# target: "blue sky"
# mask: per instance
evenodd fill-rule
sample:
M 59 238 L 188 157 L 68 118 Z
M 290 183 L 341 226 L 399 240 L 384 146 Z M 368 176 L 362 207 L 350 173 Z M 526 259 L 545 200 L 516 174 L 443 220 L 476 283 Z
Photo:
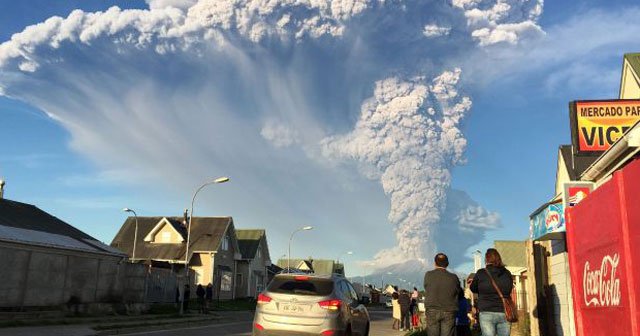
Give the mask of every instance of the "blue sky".
M 188 205 L 193 190 L 210 176 L 231 175 L 232 182 L 206 190 L 196 206 L 196 215 L 233 215 L 239 228 L 267 227 L 273 260 L 285 253 L 290 230 L 311 223 L 318 230 L 295 239 L 300 253 L 333 259 L 343 251 L 354 250 L 351 266 L 358 274 L 365 269 L 360 262 L 374 259 L 381 249 L 392 251 L 395 240 L 388 214 L 392 207 L 379 179 L 387 170 L 368 176 L 367 159 L 347 150 L 357 144 L 358 117 L 363 98 L 370 97 L 374 82 L 389 74 L 366 69 L 338 84 L 302 83 L 301 92 L 321 91 L 317 97 L 283 103 L 282 93 L 248 89 L 252 82 L 231 80 L 220 83 L 198 75 L 203 63 L 186 53 L 177 57 L 162 55 L 141 63 L 147 49 L 136 49 L 130 58 L 100 59 L 99 47 L 104 41 L 98 40 L 81 50 L 89 55 L 83 58 L 65 49 L 36 51 L 42 60 L 66 56 L 63 67 L 70 79 L 61 79 L 60 74 L 47 75 L 47 65 L 36 71 L 39 82 L 13 82 L 16 71 L 0 66 L 0 89 L 5 82 L 10 97 L 0 96 L 0 162 L 0 175 L 7 180 L 6 198 L 32 203 L 108 243 L 125 218 L 120 208 L 133 207 L 141 215 L 178 215 Z M 453 29 L 449 49 L 437 46 L 415 65 L 392 68 L 397 72 L 411 72 L 422 66 L 431 78 L 455 66 L 463 69 L 456 89 L 474 102 L 459 127 L 467 141 L 464 157 L 467 164 L 446 166 L 451 172 L 450 187 L 464 192 L 486 212 L 478 220 L 489 226 L 498 224 L 487 219 L 490 213 L 500 214 L 499 229 L 474 231 L 478 240 L 461 243 L 435 234 L 437 249 L 447 251 L 488 247 L 494 239 L 524 239 L 528 234 L 528 214 L 553 195 L 557 146 L 570 142 L 567 104 L 574 99 L 616 98 L 623 53 L 637 51 L 634 38 L 640 29 L 634 17 L 640 10 L 634 1 L 546 2 L 536 22 L 544 34 L 531 38 L 519 37 L 518 43 L 478 47 L 479 42 Z M 314 68 L 305 64 L 311 53 L 341 50 L 320 48 L 307 39 L 299 53 L 287 47 L 262 46 L 278 56 L 257 58 L 265 66 L 274 66 L 274 75 L 255 80 L 292 90 L 282 82 L 282 72 L 296 70 L 323 81 L 322 70 L 346 72 L 352 67 L 400 62 L 391 55 L 378 53 L 337 66 L 341 52 L 317 59 Z M 55 15 L 66 16 L 75 8 L 91 13 L 117 5 L 123 8 L 148 8 L 145 2 L 68 1 L 0 2 L 0 43 L 9 40 L 13 34 Z M 156 102 L 144 92 L 172 94 L 175 110 L 187 105 L 194 88 L 204 86 L 222 92 L 229 86 L 235 89 L 206 101 L 223 110 L 242 106 L 241 117 L 219 114 L 213 119 L 187 119 L 189 137 L 182 138 L 183 129 L 169 127 L 180 123 L 183 115 L 135 114 L 141 103 L 159 112 L 168 101 Z M 131 109 L 130 119 L 90 119 L 91 107 L 80 102 L 68 103 L 76 96 L 61 97 L 66 81 L 80 80 L 68 88 L 96 87 L 95 101 L 105 98 L 104 90 L 115 88 L 94 81 L 101 79 L 124 85 L 130 81 L 143 91 L 111 106 Z M 242 76 L 242 66 L 216 55 L 209 63 L 215 73 Z M 312 144 L 327 136 L 346 149 L 325 155 Z M 101 67 L 130 61 L 132 73 L 110 77 L 99 74 L 114 72 Z M 189 85 L 178 92 L 166 91 L 166 82 L 183 78 Z M 145 82 L 138 79 L 153 72 L 158 63 L 176 65 Z M 248 136 L 253 122 L 271 147 Z M 476 43 L 466 56 L 451 50 Z M 293 128 L 270 127 L 272 121 L 287 121 Z M 161 149 L 146 144 L 153 138 L 165 140 Z M 56 98 L 36 90 L 61 88 Z M 59 111 L 62 120 L 55 120 L 41 110 Z M 462 252 L 453 259 L 458 265 L 468 262 Z M 261 110 L 280 107 L 283 111 L 274 116 Z M 135 146 L 126 146 L 125 138 L 142 140 Z M 197 120 L 213 121 L 212 132 Z M 243 41 L 237 46 L 261 54 Z M 301 108 L 312 110 L 299 116 L 291 111 Z M 285 60 L 302 66 L 284 67 Z M 414 225 L 402 219 L 398 225 Z M 52 86 L 32 85 L 44 81 Z M 89 73 L 95 67 L 96 78 Z M 454 15 L 451 22 L 462 18 Z

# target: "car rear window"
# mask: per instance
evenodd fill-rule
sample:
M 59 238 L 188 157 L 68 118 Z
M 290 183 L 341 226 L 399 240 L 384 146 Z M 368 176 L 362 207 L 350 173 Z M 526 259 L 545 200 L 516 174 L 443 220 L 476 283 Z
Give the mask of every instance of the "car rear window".
M 270 292 L 285 294 L 307 295 L 314 296 L 327 296 L 333 292 L 334 284 L 331 279 L 317 279 L 311 278 L 307 280 L 297 280 L 287 277 L 275 277 L 266 290 Z

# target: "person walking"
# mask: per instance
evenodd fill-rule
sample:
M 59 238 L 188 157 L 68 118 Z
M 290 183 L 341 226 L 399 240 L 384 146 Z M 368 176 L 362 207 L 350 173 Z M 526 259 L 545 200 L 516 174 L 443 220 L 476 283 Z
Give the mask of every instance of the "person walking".
M 417 301 L 419 297 L 419 293 L 416 287 L 415 288 L 414 286 L 413 291 L 411 295 L 411 298 L 416 300 Z
M 478 294 L 476 305 L 479 311 L 479 323 L 483 336 L 510 336 L 510 324 L 507 320 L 504 311 L 504 305 L 502 301 L 502 296 L 506 297 L 510 297 L 513 287 L 513 278 L 511 273 L 506 268 L 498 251 L 493 248 L 489 248 L 485 254 L 485 261 L 486 267 L 478 271 L 471 283 L 470 288 L 472 292 Z M 501 293 L 497 292 L 492 283 L 492 279 L 496 284 Z
M 211 309 L 212 305 L 213 293 L 213 287 L 212 283 L 209 283 L 206 288 L 205 291 L 205 297 L 206 301 L 207 311 Z
M 190 286 L 187 284 L 184 285 L 183 296 L 183 311 L 186 313 L 188 311 L 188 307 L 190 298 Z
M 398 304 L 399 295 L 397 287 L 394 287 L 395 291 L 392 294 L 392 310 L 393 324 L 392 329 L 397 330 L 401 327 L 400 326 L 401 312 L 399 302 Z
M 458 309 L 458 296 L 461 291 L 459 280 L 457 276 L 446 269 L 449 264 L 448 257 L 443 253 L 437 253 L 434 259 L 435 265 L 434 269 L 425 273 L 424 279 L 427 334 L 430 336 L 453 336 L 455 332 L 455 316 Z
M 418 309 L 417 300 L 412 298 L 409 310 L 411 318 L 411 324 L 412 330 L 414 330 L 418 329 L 419 325 Z
M 199 309 L 199 313 L 205 314 L 205 290 L 201 284 L 198 284 L 196 291 L 196 293 Z
M 401 313 L 400 326 L 400 331 L 407 331 L 411 329 L 410 320 L 410 314 L 409 307 L 410 309 L 411 299 L 409 293 L 403 289 L 400 293 L 398 300 L 399 305 Z

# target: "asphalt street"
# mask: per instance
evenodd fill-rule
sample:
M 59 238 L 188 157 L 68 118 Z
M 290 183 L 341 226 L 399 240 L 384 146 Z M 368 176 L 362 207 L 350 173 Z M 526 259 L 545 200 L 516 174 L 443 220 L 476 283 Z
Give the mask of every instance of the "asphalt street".
M 142 335 L 165 336 L 218 336 L 244 336 L 251 335 L 251 328 L 252 320 L 247 318 L 239 321 L 203 326 L 191 327 L 179 329 L 152 331 L 138 332 L 120 335 Z M 391 330 L 392 323 L 391 310 L 377 311 L 370 311 L 371 325 L 370 336 L 397 336 L 404 335 L 404 332 Z

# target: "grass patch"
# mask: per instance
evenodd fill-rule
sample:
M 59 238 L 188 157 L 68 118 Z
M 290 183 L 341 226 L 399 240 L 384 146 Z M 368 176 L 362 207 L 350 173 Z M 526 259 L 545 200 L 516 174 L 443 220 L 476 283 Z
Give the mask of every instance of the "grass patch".
M 216 311 L 250 311 L 255 310 L 256 306 L 256 301 L 249 299 L 239 299 L 235 300 L 227 300 L 218 302 L 214 301 L 212 304 L 211 310 Z

